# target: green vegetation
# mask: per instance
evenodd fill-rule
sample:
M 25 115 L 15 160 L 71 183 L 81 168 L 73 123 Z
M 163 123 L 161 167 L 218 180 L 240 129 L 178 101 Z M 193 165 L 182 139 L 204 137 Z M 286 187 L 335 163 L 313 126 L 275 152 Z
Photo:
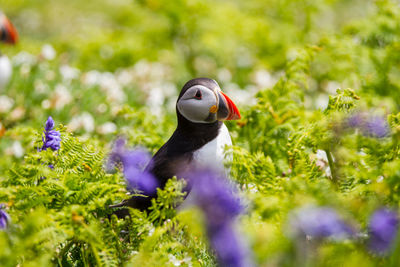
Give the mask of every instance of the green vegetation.
M 181 197 L 182 182 L 172 179 L 160 194 L 150 213 L 131 210 L 131 219 L 117 220 L 108 207 L 126 198 L 126 185 L 122 172 L 106 173 L 104 165 L 116 137 L 124 134 L 130 146 L 143 146 L 153 153 L 167 140 L 176 126 L 175 103 L 179 90 L 189 78 L 204 76 L 215 79 L 238 105 L 242 115 L 241 121 L 227 122 L 234 145 L 226 150 L 233 155 L 230 178 L 236 182 L 246 210 L 238 219 L 238 230 L 249 245 L 256 266 L 400 266 L 400 238 L 396 237 L 384 255 L 371 250 L 370 216 L 382 206 L 400 213 L 400 5 L 396 0 L 314 0 L 184 1 L 147 0 L 56 1 L 0 0 L 0 7 L 14 23 L 20 33 L 20 43 L 14 47 L 2 45 L 0 49 L 13 61 L 13 78 L 0 95 L 0 199 L 11 219 L 6 229 L 0 231 L 0 266 L 179 266 L 216 266 L 216 259 L 209 245 L 201 212 L 193 207 L 177 211 L 172 208 L 176 197 Z M 303 207 L 329 207 L 337 212 L 355 234 L 342 238 L 318 238 L 298 236 L 295 216 Z M 53 116 L 62 139 L 60 151 L 41 150 L 43 127 L 48 116 Z

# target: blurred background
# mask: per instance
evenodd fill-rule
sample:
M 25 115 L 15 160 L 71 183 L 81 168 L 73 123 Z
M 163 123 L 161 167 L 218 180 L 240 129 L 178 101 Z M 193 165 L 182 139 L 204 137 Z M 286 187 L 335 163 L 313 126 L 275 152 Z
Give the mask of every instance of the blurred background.
M 73 123 L 70 129 L 79 130 L 79 122 L 86 118 L 86 130 L 93 131 L 111 119 L 108 114 L 116 111 L 115 105 L 148 106 L 154 115 L 173 113 L 177 93 L 185 82 L 193 77 L 206 76 L 217 80 L 225 91 L 241 106 L 255 103 L 254 94 L 260 90 L 271 88 L 284 73 L 287 63 L 296 58 L 298 50 L 308 46 L 313 46 L 320 51 L 312 66 L 305 103 L 310 108 L 326 108 L 329 94 L 334 94 L 336 89 L 350 87 L 356 90 L 374 90 L 381 96 L 396 95 L 391 89 L 398 89 L 398 66 L 394 59 L 382 54 L 388 43 L 398 38 L 398 22 L 394 19 L 399 6 L 393 1 L 345 0 L 303 1 L 285 0 L 216 1 L 110 0 L 87 1 L 69 0 L 52 1 L 0 0 L 0 7 L 15 25 L 21 37 L 17 46 L 0 45 L 1 52 L 11 58 L 15 69 L 13 79 L 2 93 L 0 115 L 4 125 L 9 126 L 14 122 L 43 121 L 48 114 L 43 114 L 43 109 L 65 123 Z M 376 77 L 376 71 L 383 72 L 384 76 Z M 95 120 L 96 114 L 103 114 Z
M 47 197 L 36 197 L 47 209 L 37 213 L 50 215 L 65 223 L 56 241 L 50 244 L 46 255 L 31 247 L 20 234 L 18 256 L 25 259 L 25 250 L 31 251 L 34 259 L 43 254 L 50 260 L 69 238 L 81 237 L 81 227 L 76 227 L 77 214 L 70 212 L 77 208 L 93 228 L 99 220 L 91 215 L 104 210 L 105 203 L 115 202 L 125 196 L 125 181 L 116 174 L 104 174 L 101 181 L 96 178 L 98 173 L 103 174 L 102 163 L 117 135 L 125 135 L 129 145 L 141 145 L 154 152 L 166 141 L 176 126 L 175 104 L 178 93 L 187 80 L 201 76 L 215 79 L 238 106 L 242 115 L 242 121 L 226 122 L 235 145 L 231 173 L 250 209 L 240 220 L 257 263 L 264 266 L 316 266 L 378 266 L 389 262 L 400 263 L 400 237 L 390 259 L 368 247 L 371 227 L 376 222 L 378 230 L 383 230 L 385 249 L 392 243 L 399 224 L 398 209 L 400 201 L 400 101 L 400 4 L 398 0 L 215 0 L 85 0 L 0 0 L 0 7 L 19 31 L 19 42 L 14 46 L 0 44 L 1 55 L 9 59 L 12 66 L 12 77 L 0 90 L 0 173 L 0 199 L 7 204 L 12 218 L 24 228 L 31 220 L 23 214 L 37 208 L 28 199 L 37 192 Z M 169 253 L 174 257 L 187 258 L 183 252 L 203 261 L 200 266 L 213 261 L 205 251 L 197 251 L 197 233 L 182 238 L 170 233 L 165 224 L 156 225 L 156 231 L 166 231 L 169 236 L 160 250 L 160 242 L 149 236 L 144 251 L 137 253 L 146 233 L 154 231 L 154 223 L 144 218 L 138 225 L 146 221 L 146 229 L 130 229 L 136 244 L 126 254 L 110 253 L 120 260 L 136 255 L 145 263 L 151 256 L 156 264 Z M 37 150 L 44 124 L 49 116 L 53 117 L 58 130 L 62 131 L 65 149 L 79 148 L 75 154 L 87 153 L 83 159 L 71 159 L 78 172 L 71 176 L 67 167 L 51 169 L 39 162 L 44 155 Z M 51 206 L 54 197 L 52 181 L 65 196 L 62 213 Z M 86 198 L 79 197 L 90 179 L 99 186 Z M 184 214 L 179 218 L 189 226 L 189 232 L 199 224 L 196 215 L 186 220 Z M 46 155 L 59 165 L 67 155 L 50 151 Z M 385 223 L 371 215 L 381 207 L 393 208 L 380 213 L 389 218 Z M 99 195 L 105 183 L 119 193 Z M 103 221 L 101 227 L 92 231 L 97 238 L 101 228 L 115 234 L 113 227 L 104 228 Z M 13 244 L 4 233 L 1 240 L 11 248 Z M 113 243 L 105 242 L 103 251 L 114 249 Z M 15 260 L 14 249 L 8 249 L 10 258 Z M 41 185 L 43 176 L 57 178 L 47 180 Z M 65 130 L 79 137 L 75 141 Z M 352 240 L 343 239 L 350 231 Z M 116 237 L 122 248 L 127 244 Z M 350 227 L 340 221 L 345 218 Z M 99 243 L 94 238 L 91 247 Z

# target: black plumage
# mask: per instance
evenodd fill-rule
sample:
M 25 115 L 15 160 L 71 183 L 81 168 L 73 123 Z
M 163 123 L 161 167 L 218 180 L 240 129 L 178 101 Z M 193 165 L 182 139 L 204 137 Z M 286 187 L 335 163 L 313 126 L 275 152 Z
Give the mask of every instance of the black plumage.
M 179 173 L 186 172 L 193 158 L 193 153 L 209 142 L 217 137 L 222 124 L 219 120 L 209 123 L 195 123 L 188 120 L 176 109 L 178 125 L 176 129 L 170 138 L 155 154 L 146 168 L 146 170 L 155 176 L 159 183 L 160 188 L 164 188 L 167 181 L 174 176 L 178 175 Z M 110 207 L 122 207 L 127 206 L 141 210 L 147 210 L 151 205 L 151 199 L 157 195 L 150 195 L 146 197 L 142 196 L 133 196 L 129 199 L 125 200 L 119 204 Z M 212 90 L 219 87 L 215 81 L 207 78 L 197 78 L 187 82 L 183 87 L 177 101 L 181 98 L 186 91 L 193 86 L 198 85 L 202 85 Z M 122 209 L 115 212 L 119 218 L 129 214 L 128 210 Z

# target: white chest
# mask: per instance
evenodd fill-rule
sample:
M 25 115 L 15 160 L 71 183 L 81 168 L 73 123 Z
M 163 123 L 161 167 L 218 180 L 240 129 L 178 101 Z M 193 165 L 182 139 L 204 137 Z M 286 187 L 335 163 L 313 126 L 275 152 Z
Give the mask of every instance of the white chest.
M 224 162 L 225 156 L 224 149 L 226 145 L 230 146 L 232 143 L 227 127 L 223 124 L 221 128 L 217 137 L 202 147 L 194 153 L 194 160 L 197 166 L 211 168 L 225 173 Z
M 8 82 L 11 77 L 12 72 L 12 68 L 11 63 L 7 56 L 3 55 L 4 56 L 0 56 L 0 91 L 6 86 Z

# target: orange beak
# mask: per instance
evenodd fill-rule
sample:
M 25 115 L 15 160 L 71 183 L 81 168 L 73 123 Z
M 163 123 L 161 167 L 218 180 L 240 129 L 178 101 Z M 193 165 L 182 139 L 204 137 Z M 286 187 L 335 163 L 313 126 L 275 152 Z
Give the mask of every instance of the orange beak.
M 218 120 L 237 120 L 241 118 L 240 112 L 232 100 L 225 94 L 221 91 L 219 91 L 218 94 L 219 99 L 219 103 L 217 115 Z
M 18 34 L 15 28 L 9 20 L 4 14 L 0 14 L 0 41 L 10 44 L 15 44 L 18 40 Z

